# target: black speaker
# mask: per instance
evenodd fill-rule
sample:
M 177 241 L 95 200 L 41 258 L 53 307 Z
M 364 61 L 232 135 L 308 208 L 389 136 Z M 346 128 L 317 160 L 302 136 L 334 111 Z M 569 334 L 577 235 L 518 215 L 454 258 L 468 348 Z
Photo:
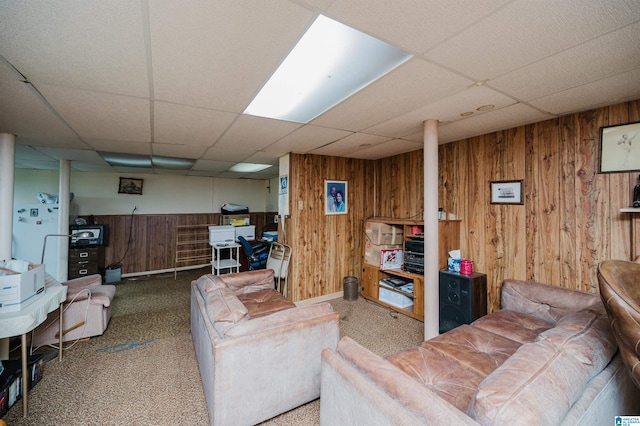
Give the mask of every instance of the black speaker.
M 471 275 L 467 275 L 441 270 L 439 273 L 439 332 L 444 333 L 463 324 L 469 324 L 487 313 L 487 282 L 485 274 L 475 272 Z

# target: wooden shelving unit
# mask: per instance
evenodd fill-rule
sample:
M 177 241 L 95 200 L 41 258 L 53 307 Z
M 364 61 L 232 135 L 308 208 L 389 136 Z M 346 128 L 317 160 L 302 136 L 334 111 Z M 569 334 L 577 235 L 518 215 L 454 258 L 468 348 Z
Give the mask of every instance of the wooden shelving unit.
M 209 241 L 209 226 L 214 226 L 217 224 L 198 224 L 196 225 L 178 225 L 175 229 L 175 251 L 174 274 L 174 279 L 177 279 L 177 268 L 184 266 L 188 266 L 204 264 L 212 262 L 212 250 Z
M 387 269 L 381 270 L 378 266 L 366 263 L 366 243 L 363 253 L 362 296 L 367 299 L 406 315 L 424 322 L 424 275 L 408 272 L 401 269 Z M 460 221 L 439 221 L 439 257 L 438 264 L 441 269 L 447 267 L 448 250 L 459 248 L 460 234 Z M 403 296 L 413 299 L 413 305 L 405 307 L 398 307 L 380 300 L 380 280 L 394 277 L 413 282 L 413 295 L 394 288 L 383 286 L 386 290 L 398 293 Z M 424 221 L 382 218 L 370 218 L 365 220 L 365 229 L 367 222 L 373 222 L 396 226 L 403 230 L 402 247 L 407 240 L 424 240 Z M 365 242 L 368 240 L 365 230 Z

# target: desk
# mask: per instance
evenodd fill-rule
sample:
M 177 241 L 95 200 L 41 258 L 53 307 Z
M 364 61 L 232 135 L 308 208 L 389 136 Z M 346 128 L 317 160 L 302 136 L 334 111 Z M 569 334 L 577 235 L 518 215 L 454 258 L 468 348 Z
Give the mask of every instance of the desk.
M 62 361 L 62 304 L 66 299 L 67 287 L 61 284 L 50 275 L 45 273 L 45 294 L 35 301 L 23 309 L 19 311 L 0 314 L 0 338 L 6 338 L 21 335 L 21 342 L 23 401 L 23 416 L 27 416 L 28 407 L 27 402 L 28 397 L 27 334 L 44 322 L 48 314 L 56 309 L 60 308 L 59 319 L 60 332 L 59 351 L 59 360 Z

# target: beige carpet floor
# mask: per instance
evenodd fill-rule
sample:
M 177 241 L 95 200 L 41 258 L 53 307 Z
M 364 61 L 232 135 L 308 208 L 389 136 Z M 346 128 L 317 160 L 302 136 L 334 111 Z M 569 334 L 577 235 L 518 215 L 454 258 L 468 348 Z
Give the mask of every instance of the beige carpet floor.
M 111 322 L 103 335 L 76 343 L 64 351 L 64 360 L 60 362 L 55 358 L 45 363 L 42 380 L 29 392 L 29 415 L 22 418 L 22 401 L 17 402 L 2 419 L 10 425 L 208 425 L 208 417 L 203 390 L 189 328 L 190 281 L 211 270 L 205 269 L 178 272 L 178 279 L 174 280 L 173 273 L 125 279 L 117 285 Z M 340 314 L 341 336 L 350 336 L 367 348 L 383 356 L 420 343 L 423 336 L 423 323 L 362 299 L 347 301 L 340 298 L 329 301 Z M 262 425 L 318 425 L 320 401 L 316 400 L 267 421 Z M 47 356 L 53 354 L 52 349 L 43 349 Z

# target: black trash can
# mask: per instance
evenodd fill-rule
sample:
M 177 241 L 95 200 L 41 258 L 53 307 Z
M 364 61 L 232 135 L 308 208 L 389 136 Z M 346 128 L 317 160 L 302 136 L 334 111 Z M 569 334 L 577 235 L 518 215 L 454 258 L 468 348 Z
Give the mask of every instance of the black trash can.
M 354 301 L 358 299 L 358 294 L 359 290 L 358 279 L 357 277 L 348 276 L 343 278 L 343 300 Z

